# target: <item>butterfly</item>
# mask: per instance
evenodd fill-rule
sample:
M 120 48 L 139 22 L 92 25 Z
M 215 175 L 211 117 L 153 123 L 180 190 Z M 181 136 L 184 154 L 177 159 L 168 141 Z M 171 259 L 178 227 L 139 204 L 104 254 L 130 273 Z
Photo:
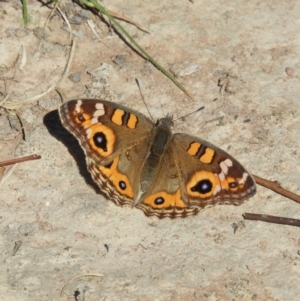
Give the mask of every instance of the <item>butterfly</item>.
M 93 179 L 99 186 L 108 199 L 121 206 L 127 205 L 141 209 L 148 216 L 167 217 L 171 218 L 188 216 L 197 214 L 204 206 L 218 204 L 230 204 L 239 205 L 257 192 L 255 182 L 250 173 L 235 159 L 224 151 L 205 141 L 196 137 L 181 133 L 172 134 L 173 118 L 168 115 L 155 123 L 143 114 L 139 112 L 116 103 L 97 99 L 78 99 L 65 102 L 59 109 L 59 113 L 62 124 L 68 131 L 76 137 L 85 153 L 87 167 Z

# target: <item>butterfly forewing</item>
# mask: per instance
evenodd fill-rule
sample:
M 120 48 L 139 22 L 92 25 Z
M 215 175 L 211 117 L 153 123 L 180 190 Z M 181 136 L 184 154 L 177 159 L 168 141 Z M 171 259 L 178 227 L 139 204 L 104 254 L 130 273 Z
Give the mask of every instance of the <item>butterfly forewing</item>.
M 96 162 L 106 164 L 112 161 L 113 158 L 142 141 L 150 138 L 153 127 L 153 122 L 140 113 L 120 105 L 110 102 L 102 100 L 84 99 L 86 100 L 74 100 L 64 103 L 59 110 L 60 116 L 63 126 L 75 136 L 86 153 L 87 157 L 91 158 Z

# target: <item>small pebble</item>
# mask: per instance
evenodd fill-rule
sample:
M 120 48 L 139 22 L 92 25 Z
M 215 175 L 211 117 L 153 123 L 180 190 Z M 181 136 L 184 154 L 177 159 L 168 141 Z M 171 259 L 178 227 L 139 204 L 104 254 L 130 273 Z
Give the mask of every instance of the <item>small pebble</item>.
M 37 27 L 33 29 L 33 32 L 36 37 L 40 39 L 44 39 L 45 37 L 45 32 L 43 28 L 41 27 Z
M 75 24 L 79 25 L 86 21 L 87 19 L 88 18 L 84 18 L 81 16 L 76 15 L 78 16 L 72 16 L 72 17 L 68 19 L 71 24 Z
M 20 196 L 18 199 L 19 202 L 25 202 L 26 200 L 25 196 Z
M 294 69 L 290 67 L 287 67 L 285 70 L 286 74 L 291 77 L 294 75 Z
M 37 224 L 35 223 L 25 223 L 19 226 L 21 227 L 18 228 L 18 232 L 22 235 L 27 235 L 37 233 L 39 230 L 39 228 Z
M 118 65 L 126 63 L 126 58 L 122 55 L 116 55 L 115 58 L 112 59 L 113 62 Z
M 77 83 L 80 81 L 81 77 L 81 73 L 80 72 L 76 72 L 74 73 L 73 73 L 68 77 L 72 82 Z
M 188 65 L 186 64 L 183 64 L 179 65 L 175 65 L 170 68 L 170 70 L 176 78 L 177 77 L 183 77 L 192 74 L 201 70 L 202 66 L 198 64 L 192 64 Z
M 82 18 L 87 19 L 92 19 L 93 17 L 93 16 L 92 12 L 86 9 L 84 9 L 80 11 L 79 14 Z

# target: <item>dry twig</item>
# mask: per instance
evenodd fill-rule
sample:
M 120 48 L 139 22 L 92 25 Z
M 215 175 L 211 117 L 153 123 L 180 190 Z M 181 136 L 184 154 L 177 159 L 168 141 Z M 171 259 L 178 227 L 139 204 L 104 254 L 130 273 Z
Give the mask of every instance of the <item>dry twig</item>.
M 41 156 L 34 154 L 35 155 L 25 156 L 27 157 L 18 158 L 0 162 L 0 184 L 3 184 L 13 172 L 17 165 L 14 164 L 18 163 L 25 162 L 27 161 L 40 159 L 41 157 Z M 5 172 L 5 166 L 10 166 L 8 165 L 13 165 L 9 170 Z
M 251 220 L 255 220 L 267 222 L 272 223 L 288 225 L 300 227 L 300 220 L 298 219 L 287 218 L 278 216 L 267 215 L 263 214 L 245 213 L 243 215 L 244 219 Z
M 300 203 L 300 196 L 285 189 L 281 187 L 280 183 L 277 181 L 271 181 L 267 180 L 255 175 L 252 175 L 256 182 L 258 184 L 265 187 L 270 189 L 276 192 L 277 193 L 282 195 L 299 203 Z
M 17 158 L 5 161 L 0 162 L 0 167 L 2 167 L 17 164 L 15 163 L 19 163 L 29 161 L 40 159 L 41 159 L 41 156 L 39 155 L 34 154 L 29 156 L 18 158 Z

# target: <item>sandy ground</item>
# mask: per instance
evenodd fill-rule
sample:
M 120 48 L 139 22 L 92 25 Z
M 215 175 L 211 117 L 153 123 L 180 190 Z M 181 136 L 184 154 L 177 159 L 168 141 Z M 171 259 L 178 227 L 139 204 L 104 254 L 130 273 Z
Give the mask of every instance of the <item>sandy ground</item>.
M 19 164 L 1 186 L 0 300 L 186 300 L 300 300 L 300 228 L 243 220 L 242 213 L 249 212 L 300 218 L 300 205 L 260 186 L 257 194 L 242 206 L 217 206 L 203 210 L 195 217 L 175 220 L 148 218 L 140 210 L 118 207 L 101 195 L 86 170 L 83 153 L 73 138 L 61 127 L 57 111 L 61 100 L 54 90 L 37 101 L 19 107 L 18 112 L 23 121 L 26 137 L 24 141 L 16 118 L 2 110 L 0 118 L 0 161 L 35 153 L 42 156 L 41 160 Z M 103 98 L 127 105 L 147 114 L 134 79 L 138 78 L 146 101 L 153 115 L 158 118 L 170 113 L 177 117 L 205 105 L 205 110 L 176 122 L 174 131 L 196 135 L 222 148 L 238 159 L 251 173 L 281 182 L 282 186 L 299 194 L 300 157 L 299 152 L 300 122 L 299 81 L 300 59 L 299 20 L 300 2 L 296 0 L 286 1 L 194 1 L 171 0 L 161 1 L 104 1 L 102 4 L 137 21 L 151 33 L 145 33 L 126 23 L 121 23 L 146 50 L 166 68 L 183 69 L 197 64 L 199 71 L 178 78 L 196 100 L 191 100 L 158 71 L 137 54 L 100 19 L 71 2 L 63 1 L 59 8 L 73 21 L 71 25 L 77 44 L 69 75 L 59 86 L 68 100 L 84 96 Z M 22 9 L 19 1 L 0 2 L 0 34 L 1 100 L 9 93 L 7 105 L 33 97 L 44 92 L 57 83 L 64 71 L 70 50 L 68 29 L 60 14 L 54 14 L 44 33 L 42 29 L 50 12 L 48 6 L 36 1 L 29 1 L 30 23 L 26 30 L 22 23 Z M 99 38 L 90 29 L 85 18 L 92 20 Z M 122 55 L 126 61 L 114 63 L 116 55 Z M 27 61 L 21 59 L 22 51 L 26 51 Z

